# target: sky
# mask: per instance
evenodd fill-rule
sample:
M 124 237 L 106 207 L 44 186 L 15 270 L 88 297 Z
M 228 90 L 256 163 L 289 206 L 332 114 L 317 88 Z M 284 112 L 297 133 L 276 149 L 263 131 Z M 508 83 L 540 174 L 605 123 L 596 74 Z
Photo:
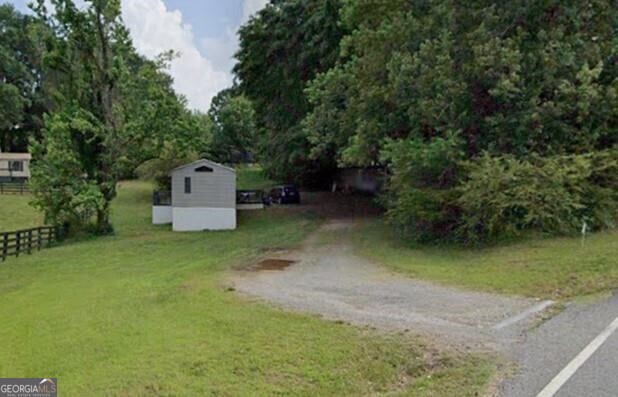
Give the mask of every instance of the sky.
M 231 70 L 234 64 L 233 56 L 238 47 L 237 29 L 256 12 L 265 6 L 268 0 L 122 0 L 122 13 L 124 22 L 131 32 L 135 47 L 139 53 L 151 58 L 171 49 L 180 53 L 179 57 L 174 60 L 169 71 L 173 78 L 175 90 L 186 97 L 191 108 L 206 112 L 212 99 L 219 91 L 232 85 L 233 80 Z M 28 11 L 27 3 L 31 0 L 0 0 L 0 3 L 11 3 L 21 11 Z

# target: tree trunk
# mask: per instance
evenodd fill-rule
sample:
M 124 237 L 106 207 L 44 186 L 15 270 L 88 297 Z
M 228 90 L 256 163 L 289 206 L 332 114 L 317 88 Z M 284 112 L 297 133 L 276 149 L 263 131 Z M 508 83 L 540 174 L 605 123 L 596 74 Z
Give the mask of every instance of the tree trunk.
M 104 208 L 97 211 L 97 220 L 96 231 L 98 235 L 108 235 L 113 233 L 113 227 L 109 219 L 109 206 L 107 202 Z
M 107 130 L 106 149 L 107 153 L 102 155 L 102 161 L 100 165 L 103 176 L 99 184 L 105 201 L 104 208 L 98 211 L 97 216 L 97 229 L 98 233 L 104 235 L 113 233 L 113 227 L 109 219 L 110 203 L 116 195 L 116 176 L 114 170 L 114 163 L 117 157 L 116 152 L 116 125 L 114 117 L 113 102 L 114 80 L 112 75 L 113 51 L 110 45 L 110 30 L 109 23 L 104 14 L 105 2 L 94 2 L 96 17 L 95 22 L 100 43 L 99 66 L 98 86 L 101 111 L 103 117 L 103 121 Z

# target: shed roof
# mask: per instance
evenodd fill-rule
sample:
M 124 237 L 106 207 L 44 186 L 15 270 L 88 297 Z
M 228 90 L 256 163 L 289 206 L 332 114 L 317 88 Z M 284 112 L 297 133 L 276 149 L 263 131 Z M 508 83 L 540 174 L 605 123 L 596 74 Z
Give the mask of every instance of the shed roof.
M 202 165 L 206 165 L 228 171 L 233 173 L 237 173 L 234 169 L 220 164 L 206 159 L 201 159 L 191 163 L 178 167 L 172 170 L 171 173 L 173 173 L 180 170 L 191 167 L 196 167 Z
M 31 156 L 32 157 L 30 153 L 18 153 L 0 152 L 0 159 L 3 160 L 31 160 Z

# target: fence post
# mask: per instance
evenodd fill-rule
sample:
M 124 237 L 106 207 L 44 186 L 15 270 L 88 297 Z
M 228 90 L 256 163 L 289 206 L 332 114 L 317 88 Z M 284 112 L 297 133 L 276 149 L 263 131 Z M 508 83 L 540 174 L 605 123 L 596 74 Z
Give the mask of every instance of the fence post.
M 2 261 L 6 260 L 6 258 L 8 251 L 8 233 L 3 233 L 3 241 L 2 258 L 1 256 Z
M 55 227 L 56 231 L 56 238 L 58 242 L 62 241 L 64 239 L 66 232 L 65 226 L 63 225 L 59 225 Z
M 18 257 L 20 253 L 21 249 L 21 232 L 17 231 L 19 232 L 16 232 L 16 249 L 15 256 Z
M 28 232 L 28 254 L 31 254 L 32 252 L 32 234 L 33 230 L 31 229 L 29 229 Z
M 45 247 L 51 247 L 60 241 L 63 236 L 63 228 L 60 226 L 44 226 L 40 227 L 12 232 L 0 232 L 0 263 L 4 262 L 8 256 L 12 256 L 19 257 L 22 253 L 32 254 L 32 250 L 41 250 Z M 9 244 L 14 242 L 14 246 Z

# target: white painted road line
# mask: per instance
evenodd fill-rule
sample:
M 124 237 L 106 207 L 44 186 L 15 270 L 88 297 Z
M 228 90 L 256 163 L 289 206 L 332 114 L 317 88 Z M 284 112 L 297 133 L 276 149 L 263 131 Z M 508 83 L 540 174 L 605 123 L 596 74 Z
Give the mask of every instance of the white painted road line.
M 611 324 L 588 345 L 548 384 L 536 397 L 553 397 L 558 391 L 577 371 L 618 328 L 618 316 Z
M 509 326 L 518 322 L 524 319 L 545 309 L 550 306 L 555 302 L 552 301 L 544 301 L 540 303 L 529 308 L 522 312 L 517 315 L 508 318 L 493 326 L 492 328 L 495 330 L 499 330 Z

